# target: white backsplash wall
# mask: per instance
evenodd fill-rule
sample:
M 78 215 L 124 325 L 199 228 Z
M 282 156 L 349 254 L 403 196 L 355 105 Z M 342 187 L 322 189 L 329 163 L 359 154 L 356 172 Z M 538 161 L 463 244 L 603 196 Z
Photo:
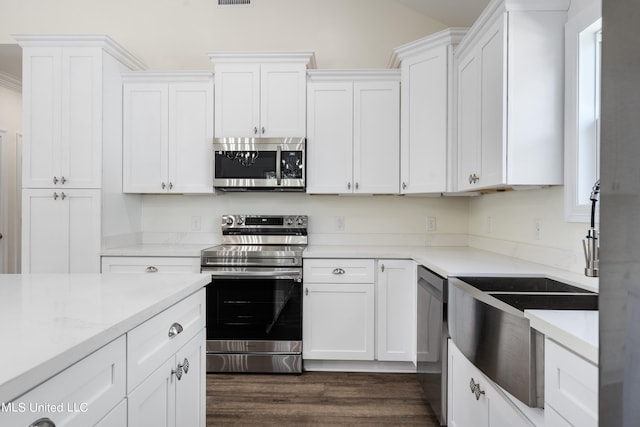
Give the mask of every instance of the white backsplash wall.
M 589 224 L 565 222 L 563 212 L 563 186 L 534 190 L 511 191 L 485 195 L 469 199 L 469 245 L 515 257 L 580 273 L 584 273 L 584 257 L 582 247 L 582 240 L 586 235 Z
M 225 214 L 305 214 L 309 216 L 309 244 L 353 244 L 408 245 L 467 245 L 468 198 L 462 197 L 449 197 L 357 196 L 311 195 L 296 193 L 227 193 L 221 195 L 201 196 L 163 195 L 143 197 L 143 233 L 145 243 L 218 243 L 220 239 L 220 217 Z M 427 231 L 427 220 L 430 216 L 435 218 L 436 231 Z

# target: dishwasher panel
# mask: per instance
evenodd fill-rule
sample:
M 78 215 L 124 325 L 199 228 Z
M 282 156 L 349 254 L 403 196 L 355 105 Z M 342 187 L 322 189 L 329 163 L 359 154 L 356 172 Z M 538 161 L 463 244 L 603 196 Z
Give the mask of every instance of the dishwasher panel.
M 447 316 L 447 280 L 419 265 L 418 270 L 417 303 L 417 370 L 418 378 L 423 390 L 425 397 L 443 427 L 447 424 L 447 341 L 448 337 Z

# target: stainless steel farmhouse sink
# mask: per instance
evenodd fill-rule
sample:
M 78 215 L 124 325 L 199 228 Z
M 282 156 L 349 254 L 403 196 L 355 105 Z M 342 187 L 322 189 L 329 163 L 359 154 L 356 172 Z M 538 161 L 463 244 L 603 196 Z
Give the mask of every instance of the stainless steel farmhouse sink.
M 529 321 L 524 315 L 525 309 L 564 309 L 597 310 L 598 294 L 567 284 L 542 277 L 460 277 L 449 279 L 449 303 L 448 320 L 451 339 L 465 356 L 486 375 L 519 400 L 531 407 L 543 407 L 544 395 L 544 337 L 529 326 Z

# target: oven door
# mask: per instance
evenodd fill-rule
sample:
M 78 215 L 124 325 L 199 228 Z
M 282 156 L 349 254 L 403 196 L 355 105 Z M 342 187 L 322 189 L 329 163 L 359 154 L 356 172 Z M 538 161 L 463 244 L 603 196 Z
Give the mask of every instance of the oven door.
M 212 281 L 207 287 L 207 372 L 301 372 L 302 334 L 302 269 L 275 268 L 270 271 L 244 268 L 233 272 L 202 270 L 212 273 Z
M 305 189 L 305 144 L 304 139 L 293 141 L 289 139 L 224 138 L 216 140 L 214 144 L 214 177 L 213 184 L 215 188 L 228 191 L 244 191 L 253 189 L 301 191 Z

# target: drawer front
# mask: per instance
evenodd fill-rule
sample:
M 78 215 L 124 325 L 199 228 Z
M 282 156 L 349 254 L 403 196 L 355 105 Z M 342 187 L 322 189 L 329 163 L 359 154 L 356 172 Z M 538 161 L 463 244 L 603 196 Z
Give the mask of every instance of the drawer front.
M 154 273 L 158 272 L 165 273 L 200 273 L 200 257 L 102 257 L 102 273 Z
M 206 313 L 205 308 L 206 302 L 205 289 L 202 289 L 140 325 L 127 334 L 127 388 L 129 392 L 163 363 L 192 338 L 206 325 Z
M 303 262 L 303 279 L 305 283 L 374 283 L 375 279 L 375 273 L 374 260 L 370 259 L 305 259 Z
M 598 426 L 598 367 L 593 364 L 551 340 L 546 338 L 545 343 L 545 404 L 552 407 L 572 425 L 581 426 Z
M 66 369 L 12 402 L 10 411 L 3 410 L 0 414 L 0 426 L 27 426 L 40 419 L 47 418 L 57 426 L 80 427 L 95 425 L 102 419 L 125 398 L 126 380 L 126 341 L 124 335 Z

